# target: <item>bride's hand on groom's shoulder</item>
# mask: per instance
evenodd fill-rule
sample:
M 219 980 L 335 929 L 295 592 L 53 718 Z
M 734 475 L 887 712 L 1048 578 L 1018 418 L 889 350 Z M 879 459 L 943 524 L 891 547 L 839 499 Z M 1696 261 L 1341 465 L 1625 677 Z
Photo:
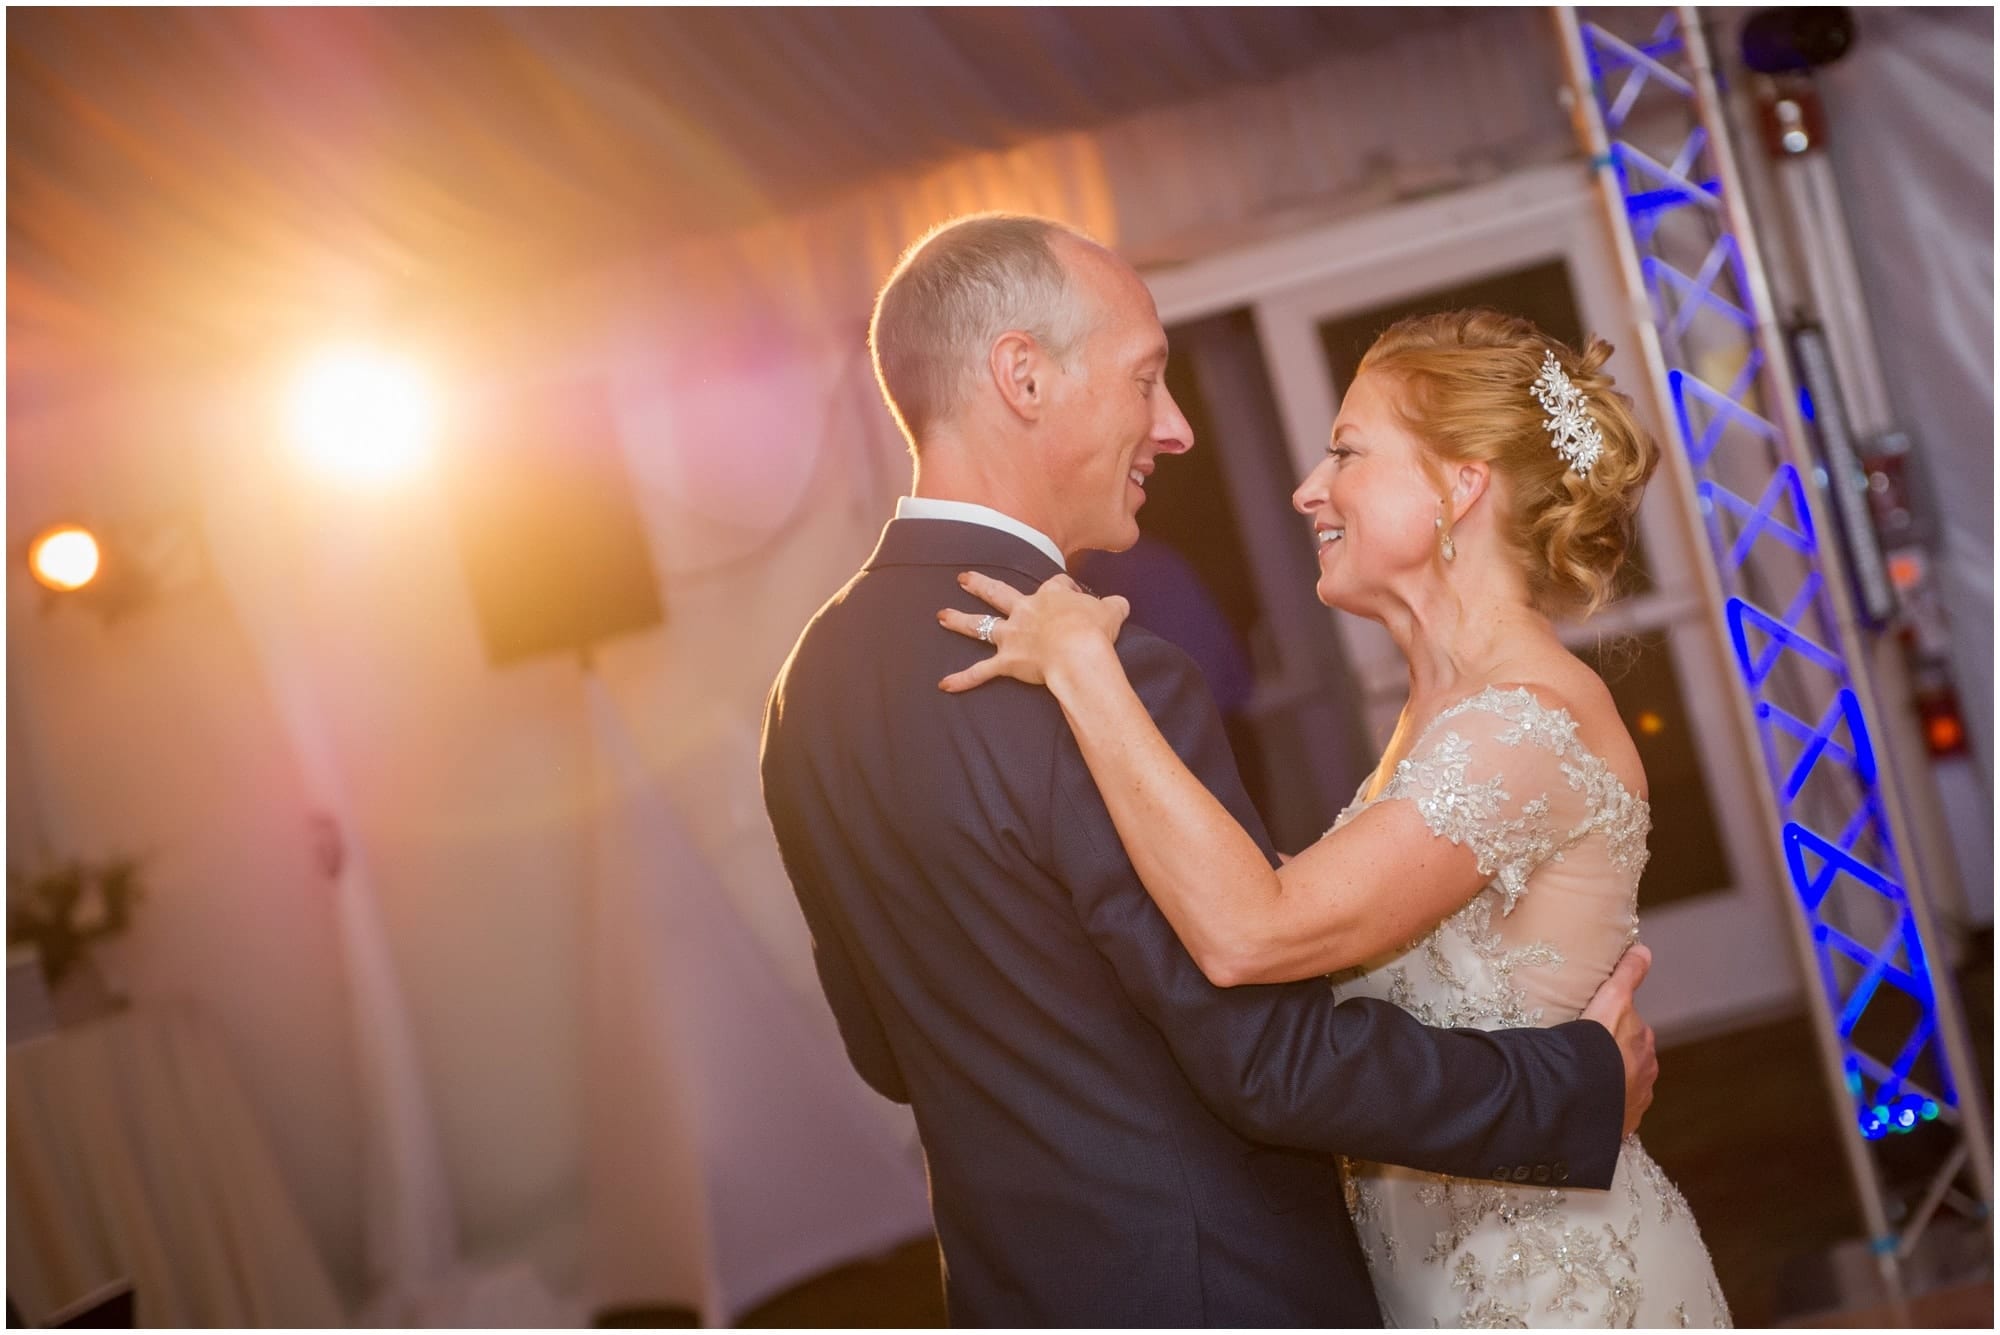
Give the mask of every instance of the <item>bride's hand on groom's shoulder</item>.
M 1094 654 L 1116 660 L 1103 652 L 1112 646 L 1130 610 L 1127 600 L 1116 595 L 1100 599 L 1086 593 L 1066 574 L 1054 575 L 1033 594 L 1025 594 L 1002 581 L 974 572 L 959 575 L 960 586 L 996 610 L 988 615 L 945 609 L 937 614 L 941 627 L 994 646 L 993 655 L 941 680 L 940 689 L 955 692 L 969 690 L 997 676 L 1007 676 L 1033 685 L 1048 684 L 1051 672 L 1087 663 Z

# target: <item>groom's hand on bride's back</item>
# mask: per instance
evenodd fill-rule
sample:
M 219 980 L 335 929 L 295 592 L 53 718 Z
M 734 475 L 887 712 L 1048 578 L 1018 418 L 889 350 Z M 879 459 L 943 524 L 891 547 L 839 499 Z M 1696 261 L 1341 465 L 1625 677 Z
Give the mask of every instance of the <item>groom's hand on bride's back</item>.
M 1645 945 L 1635 943 L 1629 948 L 1582 1012 L 1581 1018 L 1600 1022 L 1610 1031 L 1620 1050 L 1625 1072 L 1625 1113 L 1623 1131 L 1626 1136 L 1634 1133 L 1651 1101 L 1658 1070 L 1653 1031 L 1634 1008 L 1634 994 L 1651 966 L 1651 952 Z

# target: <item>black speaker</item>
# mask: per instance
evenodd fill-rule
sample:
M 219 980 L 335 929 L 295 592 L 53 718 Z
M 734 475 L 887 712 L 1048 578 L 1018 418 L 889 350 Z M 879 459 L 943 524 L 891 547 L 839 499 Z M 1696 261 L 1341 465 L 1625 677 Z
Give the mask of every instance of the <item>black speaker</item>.
M 1797 7 L 1759 11 L 1745 20 L 1739 40 L 1743 63 L 1751 70 L 1765 74 L 1800 73 L 1828 65 L 1842 58 L 1852 46 L 1856 35 L 1854 18 L 1849 8 Z
M 449 487 L 457 540 L 489 662 L 502 666 L 549 654 L 582 654 L 603 641 L 661 624 L 662 607 L 644 529 L 616 440 L 606 387 L 599 381 L 518 384 L 493 394 L 464 428 L 454 450 Z

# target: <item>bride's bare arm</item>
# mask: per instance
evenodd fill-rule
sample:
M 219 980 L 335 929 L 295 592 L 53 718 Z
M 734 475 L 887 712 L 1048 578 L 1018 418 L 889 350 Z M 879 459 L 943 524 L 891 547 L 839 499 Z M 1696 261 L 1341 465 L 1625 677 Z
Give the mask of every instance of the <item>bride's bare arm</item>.
M 1032 598 L 976 574 L 961 582 L 1009 616 L 1004 630 L 995 627 L 996 654 L 940 684 L 964 690 L 1000 674 L 1047 685 L 1062 707 L 1137 873 L 1205 975 L 1219 986 L 1299 980 L 1355 965 L 1411 941 L 1464 904 L 1485 883 L 1472 853 L 1434 835 L 1410 802 L 1375 806 L 1274 870 L 1251 837 L 1173 752 L 1126 679 L 1112 639 L 1124 615 L 1122 599 L 1097 600 L 1055 580 Z M 976 635 L 978 618 L 952 611 L 939 618 L 949 628 Z

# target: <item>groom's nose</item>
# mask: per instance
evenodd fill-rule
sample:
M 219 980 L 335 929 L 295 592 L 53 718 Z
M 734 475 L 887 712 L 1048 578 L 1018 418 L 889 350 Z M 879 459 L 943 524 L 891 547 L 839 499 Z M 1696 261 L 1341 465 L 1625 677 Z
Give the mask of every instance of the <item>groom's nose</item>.
M 1163 381 L 1159 385 L 1158 405 L 1153 426 L 1153 438 L 1161 453 L 1170 454 L 1184 453 L 1192 449 L 1194 444 L 1192 429 Z

